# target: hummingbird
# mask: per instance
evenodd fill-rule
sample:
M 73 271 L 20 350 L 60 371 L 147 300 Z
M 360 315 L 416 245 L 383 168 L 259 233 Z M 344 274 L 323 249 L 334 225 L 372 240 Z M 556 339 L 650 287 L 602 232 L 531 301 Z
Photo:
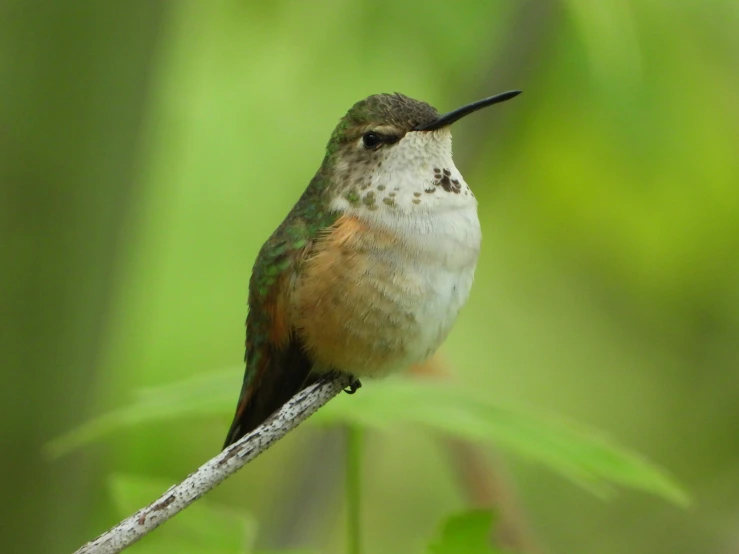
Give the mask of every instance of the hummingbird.
M 245 373 L 233 422 L 226 437 L 224 449 L 259 426 L 293 396 L 331 371 L 351 374 L 354 383 L 346 392 L 353 392 L 361 385 L 360 378 L 380 377 L 431 357 L 446 338 L 470 292 L 480 249 L 481 237 L 476 198 L 452 160 L 451 124 L 479 109 L 514 98 L 522 91 L 513 90 L 474 102 L 442 115 L 429 104 L 398 93 L 372 95 L 354 105 L 339 122 L 330 137 L 322 164 L 298 201 L 258 253 L 249 284 Z

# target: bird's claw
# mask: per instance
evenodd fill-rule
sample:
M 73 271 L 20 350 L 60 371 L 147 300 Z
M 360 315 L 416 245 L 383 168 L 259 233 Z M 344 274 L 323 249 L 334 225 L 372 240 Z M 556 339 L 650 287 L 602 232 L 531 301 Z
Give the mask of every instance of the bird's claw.
M 358 378 L 353 377 L 352 379 L 353 379 L 349 386 L 343 390 L 348 394 L 354 394 L 362 385 Z

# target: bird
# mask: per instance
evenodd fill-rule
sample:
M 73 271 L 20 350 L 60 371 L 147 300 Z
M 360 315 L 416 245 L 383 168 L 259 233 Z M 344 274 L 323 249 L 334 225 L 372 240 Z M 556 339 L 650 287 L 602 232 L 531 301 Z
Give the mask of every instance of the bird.
M 398 93 L 372 95 L 354 104 L 333 130 L 320 167 L 292 209 L 260 249 L 250 277 L 246 326 L 245 372 L 235 414 L 224 444 L 224 449 L 257 428 L 293 396 L 328 373 L 346 373 L 353 377 L 347 392 L 354 392 L 362 384 L 360 379 L 382 377 L 431 357 L 448 335 L 470 293 L 481 244 L 481 232 L 475 196 L 453 161 L 450 125 L 467 115 L 517 96 L 521 91 L 513 90 L 471 103 L 442 115 L 429 104 Z

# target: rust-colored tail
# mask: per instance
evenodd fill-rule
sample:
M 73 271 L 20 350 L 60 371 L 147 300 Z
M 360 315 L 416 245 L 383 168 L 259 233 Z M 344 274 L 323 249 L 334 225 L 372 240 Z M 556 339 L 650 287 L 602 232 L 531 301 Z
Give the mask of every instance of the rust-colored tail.
M 311 373 L 312 364 L 299 344 L 293 343 L 278 352 L 273 352 L 267 365 L 260 372 L 247 368 L 241 393 L 234 418 L 226 438 L 223 448 L 226 448 L 259 426 L 296 394 L 304 388 L 315 382 L 317 375 Z

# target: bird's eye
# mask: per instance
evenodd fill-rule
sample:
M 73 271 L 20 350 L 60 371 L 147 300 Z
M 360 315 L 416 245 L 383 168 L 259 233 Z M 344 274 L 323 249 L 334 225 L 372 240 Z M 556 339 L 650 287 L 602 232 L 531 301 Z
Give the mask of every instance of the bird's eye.
M 364 147 L 368 149 L 375 149 L 379 147 L 383 142 L 383 137 L 377 133 L 373 132 L 368 132 L 363 135 L 362 140 Z

